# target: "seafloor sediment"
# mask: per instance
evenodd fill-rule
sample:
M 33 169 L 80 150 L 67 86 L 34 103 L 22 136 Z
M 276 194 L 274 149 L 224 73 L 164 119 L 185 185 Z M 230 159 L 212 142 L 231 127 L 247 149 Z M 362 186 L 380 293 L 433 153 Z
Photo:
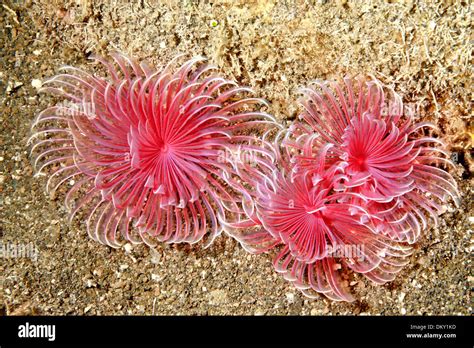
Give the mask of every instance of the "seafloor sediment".
M 71 1 L 26 1 L 19 5 L 8 1 L 0 6 L 0 224 L 0 244 L 34 245 L 39 253 L 36 262 L 30 258 L 0 258 L 0 314 L 294 314 L 298 315 L 341 314 L 470 314 L 470 216 L 472 212 L 472 161 L 470 156 L 473 128 L 469 121 L 471 110 L 471 32 L 472 4 L 460 1 L 399 3 L 332 1 L 218 1 L 214 3 L 186 1 L 136 2 L 75 0 Z M 69 226 L 61 197 L 48 197 L 44 191 L 45 177 L 34 178 L 26 141 L 30 134 L 30 123 L 39 112 L 56 101 L 50 95 L 37 95 L 37 88 L 62 65 L 67 64 L 93 69 L 86 58 L 92 53 L 104 54 L 117 50 L 159 66 L 178 53 L 207 56 L 228 77 L 253 88 L 257 94 L 271 102 L 268 111 L 284 123 L 298 115 L 297 88 L 314 79 L 330 79 L 370 72 L 400 93 L 406 102 L 415 107 L 422 118 L 437 123 L 457 163 L 456 176 L 464 203 L 459 209 L 450 209 L 416 246 L 411 262 L 392 283 L 377 287 L 356 274 L 348 280 L 358 301 L 354 303 L 334 303 L 324 298 L 312 300 L 306 298 L 273 271 L 270 255 L 250 256 L 232 239 L 222 235 L 208 250 L 186 246 L 159 246 L 154 251 L 142 246 L 113 250 L 90 240 L 80 223 Z

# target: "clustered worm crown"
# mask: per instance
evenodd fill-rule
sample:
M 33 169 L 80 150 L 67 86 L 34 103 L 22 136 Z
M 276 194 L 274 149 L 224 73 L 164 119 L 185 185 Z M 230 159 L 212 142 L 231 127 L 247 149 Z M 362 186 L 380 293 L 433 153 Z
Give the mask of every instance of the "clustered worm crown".
M 71 219 L 78 215 L 85 221 L 88 233 L 95 240 L 115 248 L 125 243 L 195 243 L 201 241 L 206 247 L 223 231 L 237 240 L 249 253 L 273 253 L 275 270 L 310 298 L 322 294 L 335 301 L 354 301 L 347 282 L 348 270 L 363 275 L 377 284 L 389 282 L 409 262 L 412 246 L 432 224 L 436 225 L 450 200 L 459 206 L 459 195 L 456 182 L 448 171 L 453 165 L 444 144 L 436 135 L 435 125 L 425 122 L 416 123 L 412 115 L 406 112 L 399 95 L 373 77 L 344 78 L 343 83 L 315 81 L 301 90 L 301 115 L 286 129 L 261 109 L 268 106 L 264 100 L 249 95 L 252 91 L 218 75 L 213 67 L 202 63 L 204 58 L 196 57 L 178 66 L 181 57 L 176 57 L 161 71 L 117 53 L 111 59 L 96 58 L 108 72 L 106 78 L 72 67 L 65 67 L 64 72 L 47 81 L 45 90 L 61 95 L 64 102 L 41 112 L 33 124 L 32 149 L 33 160 L 37 173 L 48 172 L 46 191 L 52 195 L 61 188 L 65 191 L 65 204 Z

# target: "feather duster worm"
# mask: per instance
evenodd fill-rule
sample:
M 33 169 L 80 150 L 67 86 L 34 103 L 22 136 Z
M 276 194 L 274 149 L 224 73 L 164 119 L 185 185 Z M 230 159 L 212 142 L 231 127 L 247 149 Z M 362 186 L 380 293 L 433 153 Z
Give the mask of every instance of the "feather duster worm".
M 444 143 L 431 132 L 437 127 L 429 122 L 415 122 L 410 112 L 404 112 L 404 107 L 399 95 L 375 79 L 369 80 L 361 78 L 354 81 L 350 79 L 344 79 L 345 89 L 335 82 L 317 83 L 302 90 L 304 95 L 301 101 L 304 111 L 293 127 L 293 137 L 295 141 L 291 143 L 299 153 L 295 159 L 298 170 L 311 167 L 317 162 L 316 158 L 302 155 L 309 147 L 320 148 L 329 143 L 333 145 L 328 156 L 332 162 L 344 167 L 344 172 L 338 179 L 337 191 L 358 193 L 368 201 L 360 203 L 377 218 L 376 229 L 398 241 L 414 243 L 431 222 L 437 225 L 439 215 L 443 213 L 450 198 L 458 207 L 459 203 L 459 195 L 456 182 L 446 169 L 453 167 Z
M 274 144 L 265 143 L 274 152 L 275 166 L 269 158 L 265 166 L 258 164 L 258 176 L 254 167 L 235 162 L 236 172 L 251 183 L 245 188 L 230 177 L 226 177 L 228 184 L 239 188 L 247 198 L 243 200 L 241 220 L 225 225 L 226 231 L 233 236 L 250 252 L 259 253 L 279 249 L 274 261 L 274 268 L 308 296 L 321 293 L 334 300 L 354 300 L 340 274 L 341 269 L 346 268 L 363 275 L 379 285 L 391 280 L 407 264 L 411 249 L 409 245 L 415 242 L 423 229 L 427 228 L 431 219 L 436 223 L 450 197 L 458 204 L 459 200 L 456 183 L 443 166 L 451 166 L 448 153 L 439 139 L 423 132 L 424 127 L 435 128 L 430 123 L 414 123 L 412 117 L 403 113 L 403 105 L 399 96 L 392 91 L 387 101 L 383 86 L 376 80 L 357 80 L 358 87 L 354 89 L 352 80 L 345 79 L 347 93 L 336 83 L 318 83 L 319 90 L 312 88 L 303 89 L 304 96 L 302 100 L 304 111 L 299 120 L 291 126 L 289 131 L 280 133 Z
M 307 296 L 315 297 L 319 292 L 336 301 L 350 301 L 354 299 L 342 277 L 342 269 L 349 269 L 362 274 L 378 284 L 393 280 L 397 272 L 408 262 L 407 258 L 411 252 L 411 248 L 393 241 L 387 237 L 376 233 L 371 215 L 359 204 L 359 200 L 366 200 L 360 194 L 339 192 L 335 191 L 336 179 L 343 171 L 343 167 L 326 162 L 327 151 L 332 147 L 328 144 L 318 154 L 318 164 L 311 170 L 300 172 L 295 171 L 294 158 L 284 140 L 282 150 L 278 136 L 273 147 L 278 159 L 276 167 L 260 167 L 260 175 L 254 177 L 253 184 L 255 188 L 253 206 L 243 208 L 249 218 L 239 222 L 226 224 L 226 231 L 240 242 L 245 249 L 254 253 L 266 252 L 274 249 L 278 250 L 273 262 L 276 271 L 283 274 L 284 278 L 291 282 Z M 240 166 L 240 175 L 250 168 Z M 229 185 L 236 184 L 228 178 Z M 246 194 L 252 196 L 251 191 Z
M 221 178 L 224 174 L 233 175 L 233 168 L 225 154 L 248 148 L 255 137 L 248 134 L 275 126 L 272 117 L 255 109 L 266 103 L 261 99 L 244 96 L 251 91 L 213 73 L 214 67 L 202 64 L 203 58 L 194 58 L 175 68 L 177 57 L 162 70 L 156 70 L 143 63 L 138 63 L 121 54 L 113 54 L 113 61 L 97 58 L 108 72 L 108 77 L 97 76 L 73 67 L 65 67 L 64 72 L 47 81 L 45 90 L 63 97 L 64 103 L 49 108 L 40 113 L 33 125 L 34 134 L 31 138 L 35 167 L 38 173 L 48 170 L 47 192 L 53 193 L 66 182 L 74 183 L 67 190 L 64 203 L 71 212 L 71 220 L 79 211 L 84 214 L 88 233 L 92 238 L 110 246 L 117 247 L 124 241 L 154 245 L 158 241 L 170 243 L 185 242 L 194 243 L 204 238 L 207 246 L 222 231 L 221 221 L 225 205 L 228 212 L 240 199 L 239 194 L 224 186 Z

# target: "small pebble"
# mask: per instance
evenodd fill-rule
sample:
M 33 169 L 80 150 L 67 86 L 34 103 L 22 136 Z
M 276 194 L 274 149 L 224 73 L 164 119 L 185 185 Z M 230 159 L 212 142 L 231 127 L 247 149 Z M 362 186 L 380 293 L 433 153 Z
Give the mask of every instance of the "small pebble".
M 286 293 L 286 297 L 289 303 L 294 303 L 295 297 L 296 296 L 292 293 Z
M 124 248 L 126 253 L 130 253 L 131 252 L 133 247 L 132 246 L 130 243 L 126 243 L 123 247 Z
M 401 292 L 398 297 L 399 301 L 402 302 L 403 302 L 404 299 L 406 295 L 406 293 L 402 292 Z
M 31 84 L 34 88 L 39 89 L 42 87 L 42 81 L 38 79 L 33 79 L 31 82 Z

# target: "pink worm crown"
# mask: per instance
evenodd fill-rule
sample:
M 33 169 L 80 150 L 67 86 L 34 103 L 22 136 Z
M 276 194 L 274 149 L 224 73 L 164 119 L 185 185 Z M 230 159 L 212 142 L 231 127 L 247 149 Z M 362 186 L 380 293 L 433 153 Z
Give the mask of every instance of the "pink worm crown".
M 52 195 L 69 183 L 65 193 L 65 204 L 71 219 L 78 214 L 85 220 L 88 233 L 95 240 L 113 247 L 120 247 L 124 242 L 145 243 L 153 247 L 158 242 L 173 243 L 202 241 L 206 247 L 224 230 L 239 241 L 248 252 L 259 253 L 275 250 L 274 268 L 309 297 L 321 293 L 334 300 L 354 300 L 346 284 L 344 268 L 360 273 L 378 284 L 393 280 L 397 272 L 408 263 L 411 247 L 432 222 L 436 224 L 450 197 L 458 206 L 459 198 L 456 182 L 445 168 L 453 165 L 442 141 L 428 132 L 434 125 L 427 123 L 414 123 L 413 118 L 404 112 L 400 97 L 375 79 L 344 79 L 344 87 L 336 83 L 316 83 L 302 90 L 303 114 L 287 130 L 278 125 L 273 117 L 259 110 L 267 105 L 263 99 L 246 96 L 252 91 L 214 73 L 215 68 L 201 64 L 204 58 L 196 57 L 177 67 L 178 56 L 160 71 L 120 54 L 112 54 L 113 61 L 96 58 L 108 72 L 108 77 L 101 77 L 73 67 L 63 67 L 64 72 L 47 81 L 44 90 L 61 95 L 63 102 L 41 112 L 33 124 L 32 147 L 33 162 L 37 173 L 48 171 L 46 190 Z

